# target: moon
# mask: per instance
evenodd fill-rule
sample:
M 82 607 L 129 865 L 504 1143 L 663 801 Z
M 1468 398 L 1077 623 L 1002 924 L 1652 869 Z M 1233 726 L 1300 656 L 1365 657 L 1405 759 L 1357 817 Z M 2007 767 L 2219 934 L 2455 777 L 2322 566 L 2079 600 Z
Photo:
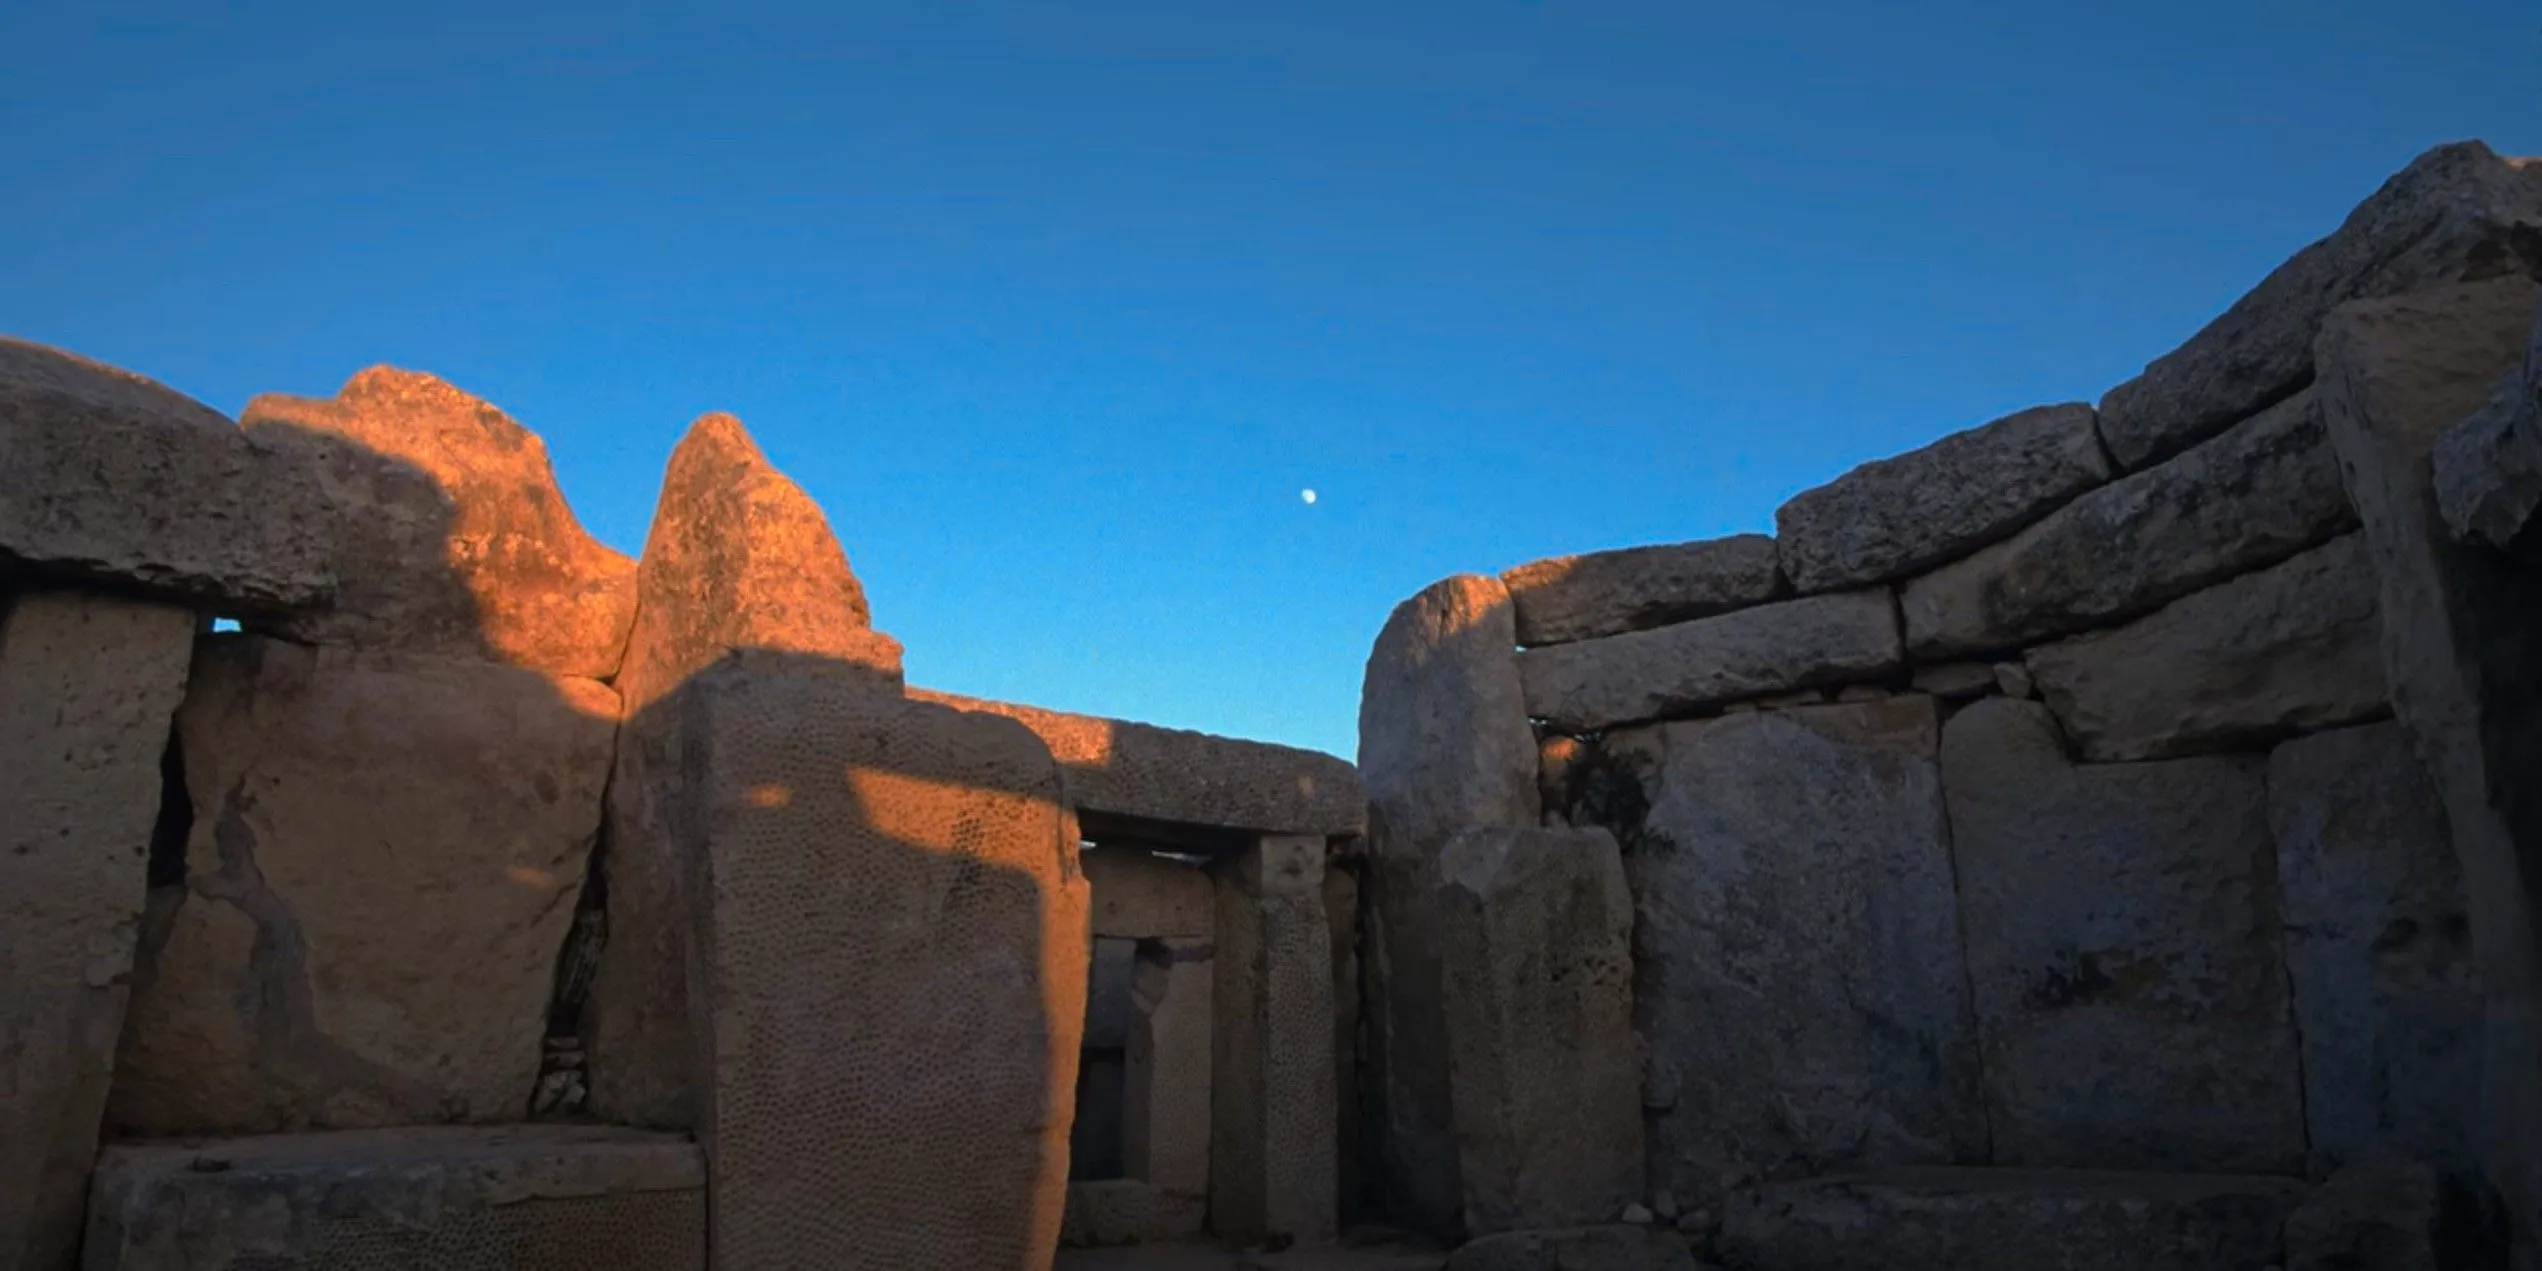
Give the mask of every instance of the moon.
M 1317 491 L 1312 488 L 1305 488 L 1300 491 L 1300 497 L 1303 503 L 1310 505 L 1316 504 L 1318 497 Z

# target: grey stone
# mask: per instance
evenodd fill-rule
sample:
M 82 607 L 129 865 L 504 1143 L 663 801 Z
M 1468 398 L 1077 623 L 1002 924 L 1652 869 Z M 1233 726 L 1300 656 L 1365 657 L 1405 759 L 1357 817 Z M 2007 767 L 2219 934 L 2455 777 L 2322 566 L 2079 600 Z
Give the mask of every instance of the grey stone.
M 2475 141 L 2441 145 L 2421 155 L 2352 211 L 2335 232 L 2300 251 L 2178 349 L 2155 360 L 2144 373 L 2110 391 L 2100 403 L 2101 434 L 2119 463 L 2133 470 L 2206 437 L 2304 384 L 2312 376 L 2314 337 L 2332 308 L 2355 299 L 2396 295 L 2454 282 L 2542 270 L 2542 169 L 2516 166 Z
M 2277 564 L 2198 592 L 2121 627 L 2084 634 L 2029 651 L 2027 666 L 2082 759 L 2098 762 L 2170 757 L 2268 742 L 2291 734 L 2368 719 L 2389 710 L 2380 657 L 2377 581 L 2361 535 L 2349 534 Z
M 1458 1248 L 1449 1256 L 1443 1271 L 1698 1271 L 1683 1235 L 1636 1225 L 1599 1225 L 1509 1232 L 1474 1240 Z
M 1526 1228 L 1567 1226 L 1603 1220 L 1643 1194 L 1644 1174 L 1639 1045 L 1633 1027 L 1632 900 L 1616 843 L 1604 830 L 1486 829 L 1459 834 L 1442 852 L 1440 903 L 1444 998 L 1465 1230 L 1475 1235 Z
M 2443 1187 L 2435 1171 L 2420 1163 L 2386 1158 L 2353 1165 L 2336 1173 L 2289 1216 L 2285 1229 L 2286 1271 L 2437 1271 L 2451 1260 L 2440 1261 L 2439 1246 L 2459 1233 L 2447 1230 Z
M 1991 670 L 1997 690 L 2006 697 L 2025 700 L 2037 697 L 2037 688 L 2035 678 L 2027 666 L 2019 662 L 2002 662 L 1993 664 Z
M 2510 278 L 2343 306 L 2325 323 L 2318 349 L 2325 414 L 2381 580 L 2385 667 L 2396 711 L 2443 803 L 2468 902 L 2475 961 L 2485 992 L 2483 1106 L 2491 1177 L 2511 1214 L 2542 1215 L 2542 942 L 2533 897 L 2542 896 L 2542 800 L 2535 799 L 2533 774 L 2542 770 L 2542 694 L 2534 693 L 2537 648 L 2542 648 L 2542 586 L 2531 571 L 2503 554 L 2464 547 L 2445 534 L 2430 481 L 2428 455 L 2439 435 L 2474 410 L 2523 352 L 2540 290 L 2528 279 Z M 2542 1224 L 2529 1220 L 2513 1234 L 2522 1257 L 2542 1266 Z
M 1071 1182 L 1059 1244 L 1071 1248 L 1096 1248 L 1162 1243 L 1194 1237 L 1201 1233 L 1205 1217 L 1205 1196 L 1165 1189 L 1137 1179 L 1108 1179 Z
M 1213 989 L 1212 947 L 1203 940 L 1167 938 L 1140 941 L 1132 988 L 1134 1011 L 1125 1055 L 1122 1151 L 1127 1175 L 1169 1192 L 1204 1198 L 1208 1185 L 1212 1108 Z
M 2067 760 L 2051 714 L 2041 704 L 1990 698 L 1965 708 L 1943 728 L 1941 753 L 1969 974 L 1981 1032 L 1994 1161 L 2001 1165 L 2292 1173 L 2305 1158 L 2299 1071 L 2288 1003 L 2262 761 L 2251 756 L 2076 767 Z
M 1908 649 L 1920 659 L 2000 650 L 2129 618 L 2213 582 L 2274 562 L 2353 527 L 2354 520 L 2309 390 L 2168 461 L 2092 491 L 2011 538 L 1904 584 L 1900 597 Z
M 1500 576 L 1515 606 L 1518 643 L 1530 646 L 1569 642 L 1669 624 L 1743 608 L 1774 599 L 1787 589 L 1779 569 L 1775 540 L 1764 535 L 1746 534 L 1711 540 L 1635 547 L 1541 560 L 1507 570 Z
M 1193 864 L 1151 853 L 1134 846 L 1098 847 L 1081 855 L 1082 865 L 1093 892 L 1093 931 L 1099 937 L 1143 938 L 1160 937 L 1208 937 L 1212 931 L 1213 896 L 1207 871 Z
M 1973 1026 L 1959 944 L 1949 845 L 1936 763 L 1937 705 L 1925 696 L 1670 724 L 1648 790 L 1648 816 L 1628 863 L 1638 904 L 1636 1013 L 1649 1049 L 1646 1100 L 1653 1105 L 1653 1183 L 1695 1203 L 1717 1195 L 1722 1175 L 1981 1160 L 1986 1146 Z
M 1653 630 L 1525 651 L 1518 660 L 1527 714 L 1565 730 L 1582 731 L 1687 713 L 1735 700 L 1870 677 L 1896 669 L 1902 662 L 1893 600 L 1885 588 L 1790 600 Z
M 1125 1049 L 1134 1016 L 1133 988 L 1138 942 L 1134 939 L 1095 937 L 1089 965 L 1088 1006 L 1082 1044 L 1087 1049 Z
M 1263 836 L 1253 848 L 1219 865 L 1211 1083 L 1210 1223 L 1217 1236 L 1250 1240 L 1285 1238 L 1312 1245 L 1336 1234 L 1338 1195 L 1329 928 L 1323 909 L 1324 842 L 1318 836 Z
M 2480 992 L 2471 963 L 2466 901 L 2440 803 L 2399 725 L 2387 722 L 2326 732 L 2286 742 L 2271 753 L 2268 772 L 2270 819 L 2276 838 L 2289 970 L 2302 1045 L 2307 1117 L 2312 1150 L 2335 1163 L 2390 1150 L 2467 1172 L 2477 1164 Z
M 1916 1169 L 1775 1185 L 1733 1196 L 1718 1242 L 1723 1261 L 1744 1271 L 2203 1271 L 2256 1271 L 2276 1263 L 2281 1226 L 2307 1189 L 2297 1180 L 2271 1177 L 2134 1174 L 2074 1170 Z
M 1782 567 L 1796 589 L 1808 594 L 1892 579 L 1945 562 L 2006 536 L 2110 478 L 2111 470 L 2095 432 L 2089 405 L 2069 404 L 2029 409 L 1944 438 L 1921 449 L 1858 466 L 1832 483 L 1796 495 L 1775 513 Z
M 1910 681 L 1914 690 L 1950 702 L 1970 700 L 1998 691 L 1998 679 L 1995 666 L 1982 662 L 1957 662 L 1918 668 Z
M 2440 436 L 2430 457 L 2436 501 L 2455 538 L 2504 549 L 2518 546 L 2537 506 L 2542 506 L 2542 317 L 2537 317 L 2520 367 L 2503 376 L 2485 404 Z

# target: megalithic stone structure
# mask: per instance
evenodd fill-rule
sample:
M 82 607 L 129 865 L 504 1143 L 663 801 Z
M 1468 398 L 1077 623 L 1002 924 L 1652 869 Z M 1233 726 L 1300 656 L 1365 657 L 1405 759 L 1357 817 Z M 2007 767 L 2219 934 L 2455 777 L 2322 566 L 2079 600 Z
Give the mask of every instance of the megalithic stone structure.
M 1219 865 L 1212 1072 L 1211 1229 L 1224 1238 L 1284 1237 L 1306 1244 L 1330 1239 L 1336 1232 L 1338 1194 L 1329 927 L 1322 906 L 1325 843 L 1320 835 L 1264 835 L 1251 849 Z

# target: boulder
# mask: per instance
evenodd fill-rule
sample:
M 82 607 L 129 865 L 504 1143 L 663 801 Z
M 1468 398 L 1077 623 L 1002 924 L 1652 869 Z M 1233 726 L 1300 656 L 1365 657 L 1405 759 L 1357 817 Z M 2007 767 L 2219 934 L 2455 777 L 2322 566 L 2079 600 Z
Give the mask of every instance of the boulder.
M 232 615 L 277 615 L 326 604 L 336 590 L 328 552 L 335 525 L 316 479 L 299 459 L 242 432 L 217 412 L 141 376 L 43 346 L 0 337 L 0 570 L 134 590 Z
M 1654 1185 L 1689 1203 L 1714 1199 L 1724 1176 L 1982 1159 L 1985 1131 L 1936 754 L 1939 712 L 1932 698 L 1917 697 L 1739 715 L 1666 727 L 1637 846 L 1628 860 L 1636 904 L 1636 1015 L 1646 1045 Z
M 1710 540 L 1636 547 L 1540 560 L 1505 571 L 1500 577 L 1515 607 L 1518 643 L 1529 646 L 1563 643 L 1675 623 L 1763 603 L 1786 591 L 1774 539 L 1763 535 L 1745 534 Z
M 1642 632 L 1525 651 L 1518 660 L 1527 714 L 1566 731 L 1583 731 L 1689 713 L 1732 701 L 1884 674 L 1903 664 L 1892 595 L 1884 588 L 1805 597 Z
M 1944 438 L 1918 450 L 1857 466 L 1834 482 L 1796 495 L 1776 511 L 1776 524 L 1782 567 L 1798 591 L 1812 593 L 1881 582 L 1946 562 L 2016 531 L 2108 479 L 2112 472 L 2095 433 L 2090 406 L 2073 404 L 2032 408 Z
M 1698 1271 L 1684 1238 L 1675 1232 L 1636 1225 L 1610 1224 L 1594 1226 L 1509 1232 L 1471 1241 L 1451 1253 L 1442 1271 Z
M 1323 909 L 1324 840 L 1317 836 L 1264 836 L 1252 847 L 1218 863 L 1211 1072 L 1210 1227 L 1222 1239 L 1313 1244 L 1331 1240 L 1338 1228 L 1337 1109 L 1334 1066 L 1330 928 Z
M 2047 708 L 2001 697 L 1969 705 L 1942 729 L 1941 759 L 1968 967 L 1982 1040 L 1994 1162 L 2001 1165 L 2294 1173 L 2305 1158 L 2300 1073 L 2289 1007 L 2262 760 L 2237 756 L 2084 767 L 2069 763 Z
M 2277 561 L 2353 527 L 2354 520 L 2311 393 L 2306 391 L 2171 460 L 2096 489 L 2009 539 L 1904 584 L 1900 599 L 1908 649 L 1919 659 L 1994 651 L 2131 618 L 2204 586 Z
M 2191 594 L 2124 626 L 2081 635 L 2028 651 L 2026 666 L 2082 759 L 2097 762 L 2162 758 L 2263 743 L 2292 734 L 2367 719 L 2389 710 L 2380 656 L 2376 577 L 2361 535 L 2350 534 L 2253 573 Z
M 2430 456 L 2435 496 L 2448 528 L 2458 540 L 2507 549 L 2528 544 L 2523 532 L 2542 503 L 2542 317 L 2537 317 L 2520 365 L 2501 378 L 2485 404 L 2441 435 Z
M 155 898 L 108 1115 L 120 1132 L 167 1135 L 520 1120 L 537 1079 L 557 963 L 597 836 L 617 714 L 617 698 L 599 683 L 521 668 L 423 655 L 305 646 L 244 634 L 206 638 L 177 724 L 192 818 L 181 882 Z
M 2304 385 L 2313 376 L 2313 340 L 2333 307 L 2359 298 L 2391 296 L 2445 284 L 2542 270 L 2542 167 L 2510 163 L 2475 141 L 2441 145 L 2421 155 L 2352 211 L 2337 230 L 2293 256 L 2184 345 L 2149 364 L 2144 373 L 2110 391 L 2100 403 L 2101 434 L 2120 465 L 2135 470 L 2206 437 Z
M 1452 839 L 1441 854 L 1439 907 L 1445 1016 L 1465 1229 L 1473 1235 L 1602 1221 L 1644 1194 L 1640 1048 L 1633 1024 L 1632 899 L 1617 846 L 1607 831 L 1498 828 L 1469 831 Z
M 76 1264 L 83 1198 L 109 1090 L 159 814 L 170 723 L 186 684 L 196 616 L 184 608 L 70 592 L 0 595 L 0 1265 L 32 1271 L 62 1271 Z
M 357 373 L 331 400 L 268 394 L 250 401 L 240 419 L 247 434 L 303 457 L 310 471 L 320 473 L 339 517 L 329 545 L 339 591 L 331 608 L 286 617 L 269 626 L 296 640 L 484 659 L 565 675 L 604 679 L 615 674 L 634 608 L 636 563 L 585 533 L 560 492 L 543 441 L 501 411 L 433 376 L 381 366 Z

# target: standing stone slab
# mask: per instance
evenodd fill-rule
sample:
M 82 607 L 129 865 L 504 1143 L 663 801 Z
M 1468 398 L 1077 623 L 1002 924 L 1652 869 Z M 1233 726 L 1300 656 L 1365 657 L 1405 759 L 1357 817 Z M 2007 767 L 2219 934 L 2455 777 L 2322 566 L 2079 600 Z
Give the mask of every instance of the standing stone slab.
M 2325 324 L 2318 349 L 2327 420 L 2381 577 L 2385 664 L 2395 707 L 2444 805 L 2467 896 L 2475 957 L 2485 990 L 2483 1122 L 2492 1177 L 2511 1215 L 2542 1215 L 2542 936 L 2534 898 L 2542 892 L 2542 713 L 2542 588 L 2531 571 L 2502 554 L 2453 542 L 2446 534 L 2431 485 L 2428 454 L 2439 436 L 2473 410 L 2522 353 L 2540 290 L 2528 279 L 2510 278 L 2341 307 Z M 2528 1221 L 2514 1233 L 2522 1257 L 2542 1266 L 2542 1221 Z
M 2143 374 L 2112 390 L 2100 404 L 2101 432 L 2119 463 L 2133 470 L 2214 433 L 2233 421 L 2303 385 L 2313 375 L 2313 340 L 2333 307 L 2358 298 L 2391 296 L 2444 284 L 2542 270 L 2542 167 L 2514 165 L 2476 141 L 2441 145 L 2421 155 L 2350 213 L 2338 230 L 2293 256 L 2183 346 L 2151 363 Z
M 87 1176 L 96 1147 L 126 1002 L 171 718 L 184 691 L 196 617 L 182 608 L 63 592 L 0 596 L 0 1267 L 60 1271 L 74 1265 Z
M 1208 1193 L 1211 1138 L 1214 952 L 1207 940 L 1166 938 L 1140 941 L 1133 988 L 1135 1010 L 1126 1050 L 1123 1138 L 1124 1167 L 1128 1175 L 1162 1190 L 1198 1200 Z
M 1908 649 L 1919 659 L 1987 652 L 2130 618 L 2214 582 L 2275 562 L 2352 527 L 2355 522 L 2310 391 L 2289 399 L 2172 460 L 2094 490 L 2010 539 L 1905 583 L 1900 598 Z
M 1670 624 L 1760 604 L 1786 591 L 1773 538 L 1750 533 L 1712 540 L 1635 547 L 1541 560 L 1507 570 L 1500 576 L 1515 606 L 1518 642 L 1530 646 L 1569 642 Z
M 2089 405 L 2072 404 L 2034 408 L 1958 433 L 1909 453 L 1860 465 L 1830 484 L 1795 495 L 1775 513 L 1782 567 L 1798 590 L 1807 593 L 1880 582 L 1949 561 L 2014 532 L 2111 477 L 2110 466 L 2099 445 Z
M 155 896 L 109 1114 L 121 1132 L 161 1135 L 519 1120 L 536 1083 L 559 949 L 571 923 L 599 826 L 618 700 L 600 683 L 505 666 L 425 656 L 301 646 L 247 634 L 206 638 L 178 723 L 193 818 L 182 883 Z
M 1987 1138 L 1978 1095 L 1977 1048 L 1958 943 L 1950 850 L 1936 765 L 1938 711 L 1930 697 L 1906 696 L 1885 701 L 1736 715 L 1667 727 L 1645 826 L 1629 863 L 1638 907 L 1636 1009 L 1650 1050 L 1646 1099 L 1654 1111 L 1654 1184 L 1685 1200 L 1715 1196 L 1725 1175 L 1983 1159 Z
M 1518 660 L 1527 714 L 1563 730 L 1582 731 L 1687 713 L 1740 699 L 1882 675 L 1902 665 L 1896 614 L 1889 590 L 1881 588 L 1796 599 L 1647 631 L 1526 651 Z
M 1264 836 L 1256 847 L 1220 865 L 1212 1073 L 1210 1220 L 1215 1235 L 1240 1241 L 1285 1238 L 1309 1244 L 1330 1239 L 1337 1231 L 1336 1129 L 1329 932 L 1322 905 L 1324 842 L 1320 836 Z
M 698 1024 L 699 1139 L 707 1154 L 716 1267 L 891 1267 L 925 1271 L 1037 1271 L 1048 1266 L 1063 1216 L 1073 1093 L 1087 999 L 1088 890 L 1077 865 L 1077 829 L 1049 751 L 1015 722 L 882 695 L 820 668 L 797 673 L 726 662 L 693 678 L 659 708 L 681 713 L 680 785 L 665 794 L 693 922 L 689 1000 Z
M 2376 716 L 2390 709 L 2381 665 L 2376 576 L 2362 537 L 2351 533 L 2271 567 L 2189 595 L 2128 625 L 2032 649 L 2026 666 L 2082 758 L 2095 763 L 2169 757 L 2244 745 Z
M 2435 1171 L 2420 1163 L 2378 1158 L 2351 1166 L 2333 1175 L 2290 1215 L 2286 1225 L 2284 1266 L 2290 1271 L 2442 1271 L 2471 1262 L 2461 1256 L 2470 1233 L 2457 1226 L 2463 1216 L 2449 1215 L 2444 1186 Z
M 1996 1164 L 2293 1173 L 2304 1160 L 2300 1075 L 2289 1010 L 2262 765 L 2258 758 L 2222 757 L 2078 767 L 2067 760 L 2051 714 L 2039 704 L 1998 698 L 1971 704 L 1944 728 L 1941 750 L 1969 971 L 1985 1053 L 1985 1080 Z

